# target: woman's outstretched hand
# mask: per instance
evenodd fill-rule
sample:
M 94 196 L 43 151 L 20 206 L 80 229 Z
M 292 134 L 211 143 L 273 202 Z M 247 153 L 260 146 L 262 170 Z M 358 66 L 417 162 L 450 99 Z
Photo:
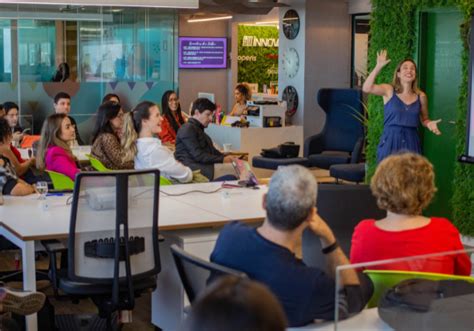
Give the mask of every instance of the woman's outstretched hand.
M 384 49 L 377 52 L 377 61 L 376 66 L 380 68 L 382 68 L 388 64 L 391 60 L 389 59 L 388 58 L 386 49 Z
M 435 120 L 429 121 L 426 125 L 426 126 L 430 131 L 436 135 L 441 135 L 441 133 L 438 128 L 437 124 L 442 121 L 440 120 L 442 119 L 437 119 L 439 120 Z

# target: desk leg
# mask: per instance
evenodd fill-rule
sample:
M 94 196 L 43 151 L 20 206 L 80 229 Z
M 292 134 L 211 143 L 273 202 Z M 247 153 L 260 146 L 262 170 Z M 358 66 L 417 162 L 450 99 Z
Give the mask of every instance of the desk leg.
M 24 290 L 32 291 L 32 292 L 36 291 L 36 281 L 35 258 L 35 248 L 34 241 L 28 241 L 24 242 L 24 246 L 22 249 L 22 258 L 23 280 L 23 286 Z M 37 314 L 33 314 L 26 316 L 26 327 L 28 331 L 36 330 L 38 329 L 37 318 Z
M 8 240 L 17 246 L 22 252 L 22 260 L 23 282 L 23 289 L 30 291 L 36 291 L 35 249 L 34 241 L 23 241 L 14 234 L 9 231 L 0 225 L 0 235 L 2 235 Z M 37 314 L 32 314 L 25 317 L 27 331 L 38 331 Z
M 162 269 L 157 278 L 157 288 L 152 294 L 152 324 L 159 327 L 165 331 L 173 331 L 178 329 L 185 315 L 183 309 L 189 302 L 185 293 L 170 250 L 170 246 L 174 243 L 189 252 L 205 260 L 208 260 L 216 241 L 218 235 L 219 229 L 213 228 L 206 228 L 195 230 L 181 230 L 162 232 L 161 234 L 165 237 L 165 241 L 160 244 L 160 256 Z

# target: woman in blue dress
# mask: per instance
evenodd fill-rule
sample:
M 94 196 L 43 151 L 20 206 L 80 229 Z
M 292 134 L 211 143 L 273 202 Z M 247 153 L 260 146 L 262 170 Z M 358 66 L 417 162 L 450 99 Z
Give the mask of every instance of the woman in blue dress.
M 417 87 L 417 80 L 416 65 L 412 59 L 406 59 L 399 63 L 394 73 L 392 84 L 375 84 L 375 79 L 379 73 L 390 61 L 387 56 L 387 50 L 377 51 L 377 62 L 375 67 L 369 75 L 363 85 L 363 92 L 383 96 L 384 106 L 384 123 L 383 132 L 377 150 L 377 164 L 389 155 L 404 151 L 414 152 L 420 154 L 422 153 L 421 145 L 417 129 L 421 120 L 422 125 L 432 132 L 437 135 L 442 134 L 436 125 L 442 120 L 430 120 L 428 116 L 428 104 L 426 94 Z

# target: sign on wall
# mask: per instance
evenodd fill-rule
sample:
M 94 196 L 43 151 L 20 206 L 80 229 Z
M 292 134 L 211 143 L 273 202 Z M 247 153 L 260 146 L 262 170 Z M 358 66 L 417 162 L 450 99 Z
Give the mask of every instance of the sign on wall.
M 261 26 L 239 25 L 238 30 L 238 82 L 245 82 L 251 84 L 258 84 L 258 92 L 267 92 L 271 87 L 276 87 L 278 83 L 278 56 L 279 34 L 277 27 L 271 26 Z

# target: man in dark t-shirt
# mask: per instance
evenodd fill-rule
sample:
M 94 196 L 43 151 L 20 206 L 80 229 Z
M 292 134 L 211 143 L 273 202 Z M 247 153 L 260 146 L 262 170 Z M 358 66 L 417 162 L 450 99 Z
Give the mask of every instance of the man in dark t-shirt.
M 270 181 L 268 192 L 264 197 L 263 206 L 268 214 L 262 226 L 253 228 L 238 222 L 229 223 L 221 231 L 211 256 L 211 261 L 226 266 L 245 272 L 249 277 L 267 285 L 279 299 L 285 310 L 290 326 L 294 327 L 305 325 L 316 319 L 334 320 L 336 283 L 334 279 L 336 266 L 349 264 L 347 257 L 339 247 L 331 230 L 316 212 L 316 204 L 317 184 L 312 174 L 303 167 L 294 165 L 280 168 L 275 172 Z M 341 317 L 346 317 L 349 313 L 361 311 L 371 296 L 371 286 L 364 277 L 360 279 L 354 269 L 340 271 L 340 276 L 342 288 L 338 308 Z M 307 266 L 294 255 L 303 232 L 308 226 L 320 239 L 328 264 L 328 272 L 321 269 Z

